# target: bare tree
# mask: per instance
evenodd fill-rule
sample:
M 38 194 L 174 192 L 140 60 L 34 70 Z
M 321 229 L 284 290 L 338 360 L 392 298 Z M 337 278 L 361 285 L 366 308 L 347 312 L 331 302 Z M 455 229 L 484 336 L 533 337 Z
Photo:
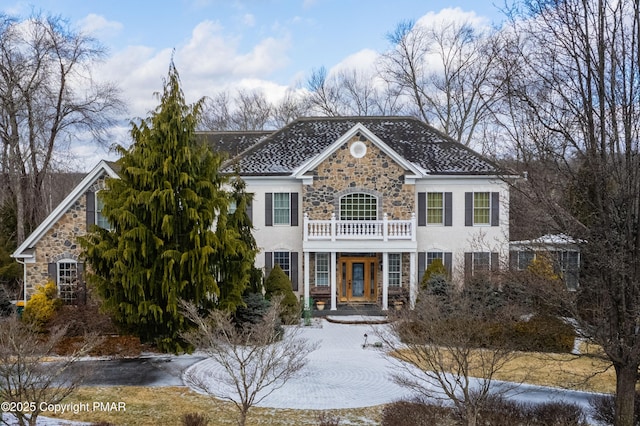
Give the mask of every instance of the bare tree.
M 301 116 L 305 116 L 307 109 L 307 103 L 304 98 L 297 96 L 293 90 L 287 90 L 283 99 L 279 102 L 272 102 L 268 100 L 264 93 L 258 90 L 251 91 L 239 90 L 232 96 L 227 92 L 222 92 L 206 99 L 200 128 L 209 131 L 229 131 L 266 130 L 272 128 L 279 128 Z
M 410 100 L 412 114 L 429 124 L 438 127 L 444 132 L 463 144 L 468 145 L 478 138 L 477 128 L 489 115 L 488 107 L 495 101 L 497 91 L 488 82 L 496 55 L 490 46 L 491 35 L 478 30 L 468 22 L 450 22 L 438 27 L 427 27 L 410 22 L 402 22 L 387 36 L 393 47 L 383 55 L 380 65 L 380 71 L 383 78 L 399 87 L 404 95 Z
M 601 346 L 616 371 L 616 426 L 633 425 L 635 392 L 640 362 L 640 231 L 640 102 L 640 3 L 630 0 L 608 2 L 597 0 L 549 0 L 540 2 L 523 2 L 522 15 L 514 15 L 513 25 L 504 33 L 501 66 L 505 102 L 495 111 L 512 138 L 518 159 L 526 165 L 538 163 L 554 173 L 529 173 L 529 195 L 533 202 L 546 207 L 557 231 L 567 233 L 580 241 L 583 268 L 578 294 L 564 295 L 582 331 Z
M 475 426 L 479 412 L 486 408 L 493 397 L 502 395 L 517 386 L 495 385 L 495 373 L 505 370 L 508 363 L 517 357 L 517 353 L 505 338 L 510 326 L 521 314 L 513 305 L 507 303 L 489 280 L 477 279 L 467 284 L 463 290 L 447 283 L 443 276 L 435 276 L 418 298 L 414 309 L 403 313 L 398 320 L 391 323 L 391 333 L 380 337 L 392 349 L 391 353 L 397 366 L 394 380 L 399 384 L 428 399 L 446 400 L 452 403 L 469 426 Z
M 87 336 L 74 353 L 54 361 L 49 359 L 54 353 L 54 349 L 65 335 L 66 329 L 52 330 L 48 336 L 39 335 L 14 315 L 0 320 L 0 399 L 9 406 L 7 410 L 4 405 L 2 410 L 14 416 L 19 425 L 35 426 L 38 416 L 48 411 L 48 407 L 59 403 L 66 397 L 73 393 L 81 383 L 87 372 L 75 367 L 70 375 L 69 369 L 98 342 L 95 337 Z M 16 424 L 12 419 L 6 418 L 0 413 L 0 424 Z
M 56 151 L 66 148 L 68 143 L 80 134 L 88 134 L 97 142 L 105 142 L 106 130 L 115 123 L 113 115 L 122 111 L 123 107 L 117 88 L 112 84 L 95 82 L 91 76 L 91 67 L 104 57 L 105 51 L 95 40 L 71 29 L 65 21 L 57 17 L 35 15 L 22 21 L 0 14 L 0 170 L 8 179 L 8 188 L 15 199 L 17 208 L 17 244 L 25 239 L 26 228 L 40 222 L 46 213 L 43 208 L 43 182 L 53 163 Z
M 374 70 L 368 73 L 354 69 L 346 69 L 330 74 L 325 67 L 313 71 L 307 83 L 310 92 L 308 99 L 311 108 L 322 115 L 335 116 L 397 115 L 402 112 L 405 106 L 401 101 L 400 92 L 396 86 L 376 75 Z
M 245 425 L 249 410 L 300 372 L 306 364 L 306 356 L 317 347 L 299 336 L 300 326 L 290 326 L 283 330 L 280 324 L 281 307 L 280 300 L 272 299 L 270 307 L 261 320 L 255 323 L 236 324 L 230 313 L 222 311 L 213 311 L 206 317 L 200 317 L 197 307 L 187 304 L 183 305 L 186 318 L 196 324 L 196 329 L 192 332 L 185 334 L 185 339 L 209 357 L 218 369 L 205 370 L 192 369 L 185 372 L 185 380 L 193 386 L 210 395 L 233 402 L 239 410 L 238 425 Z

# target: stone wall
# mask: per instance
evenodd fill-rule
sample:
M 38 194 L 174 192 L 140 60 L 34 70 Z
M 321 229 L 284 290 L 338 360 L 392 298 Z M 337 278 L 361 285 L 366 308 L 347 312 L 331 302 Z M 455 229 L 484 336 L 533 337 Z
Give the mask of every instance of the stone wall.
M 70 259 L 81 263 L 81 249 L 78 243 L 77 238 L 86 234 L 87 229 L 86 220 L 86 193 L 81 195 L 50 229 L 46 232 L 36 244 L 35 249 L 35 263 L 26 263 L 26 279 L 27 297 L 33 294 L 37 286 L 45 284 L 49 280 L 48 264 L 65 259 Z M 104 178 L 101 178 L 88 189 L 94 193 L 104 188 Z
M 410 219 L 412 212 L 416 211 L 414 204 L 414 185 L 404 185 L 405 170 L 369 140 L 356 136 L 347 142 L 333 153 L 312 172 L 313 178 L 313 185 L 304 185 L 303 192 L 303 211 L 313 220 L 329 219 L 334 212 L 338 218 L 339 198 L 343 195 L 355 192 L 369 193 L 378 197 L 379 219 L 382 219 L 382 214 L 387 213 L 389 219 Z M 367 146 L 366 154 L 361 158 L 354 157 L 350 151 L 351 144 L 359 140 Z

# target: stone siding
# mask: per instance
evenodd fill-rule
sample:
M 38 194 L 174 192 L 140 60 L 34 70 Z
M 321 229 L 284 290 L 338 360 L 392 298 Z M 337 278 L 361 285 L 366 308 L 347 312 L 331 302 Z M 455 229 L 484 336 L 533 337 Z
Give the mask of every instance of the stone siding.
M 414 185 L 404 185 L 404 176 L 406 172 L 402 167 L 370 141 L 356 136 L 347 142 L 333 153 L 312 172 L 313 178 L 313 185 L 304 185 L 303 192 L 303 212 L 308 214 L 309 218 L 314 220 L 329 219 L 332 213 L 339 217 L 338 209 L 340 196 L 350 193 L 361 192 L 378 196 L 379 220 L 385 212 L 389 219 L 410 219 L 412 213 L 416 210 L 414 204 Z M 359 140 L 363 141 L 367 148 L 366 154 L 361 158 L 355 158 L 350 151 L 351 144 Z
M 45 234 L 37 243 L 35 247 L 35 263 L 26 263 L 27 297 L 32 295 L 37 286 L 45 284 L 49 280 L 48 267 L 49 263 L 65 259 L 69 259 L 81 262 L 81 249 L 78 243 L 77 238 L 86 234 L 87 229 L 86 220 L 86 193 L 80 196 L 73 204 Z M 94 193 L 104 188 L 104 178 L 102 177 L 88 190 Z

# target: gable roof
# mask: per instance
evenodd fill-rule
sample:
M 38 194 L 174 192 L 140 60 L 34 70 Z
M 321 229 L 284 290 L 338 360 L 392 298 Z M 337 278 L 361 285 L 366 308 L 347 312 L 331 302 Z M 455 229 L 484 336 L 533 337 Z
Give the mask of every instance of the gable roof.
M 428 175 L 498 175 L 504 173 L 502 169 L 491 161 L 428 125 L 412 117 L 319 117 L 298 119 L 280 130 L 265 136 L 256 143 L 226 162 L 225 172 L 231 172 L 239 166 L 240 174 L 246 176 L 290 176 L 328 149 L 355 126 L 361 125 L 380 142 L 400 157 Z M 212 133 L 212 138 L 217 137 Z
M 273 133 L 275 131 L 221 131 L 211 132 L 197 132 L 197 138 L 204 141 L 209 146 L 212 151 L 225 153 L 231 157 L 235 157 Z
M 108 162 L 103 160 L 98 163 L 71 192 L 45 219 L 25 240 L 14 252 L 11 256 L 15 258 L 29 258 L 33 257 L 33 249 L 37 243 L 46 233 L 62 216 L 96 181 L 99 177 L 105 174 L 111 177 L 119 177 L 114 169 L 118 167 L 112 162 Z

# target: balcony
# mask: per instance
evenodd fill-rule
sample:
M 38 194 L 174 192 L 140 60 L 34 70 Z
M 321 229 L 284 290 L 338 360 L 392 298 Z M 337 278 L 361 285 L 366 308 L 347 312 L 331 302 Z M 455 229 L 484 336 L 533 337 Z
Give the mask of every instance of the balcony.
M 304 219 L 304 241 L 352 241 L 356 240 L 365 241 L 416 241 L 416 221 L 415 214 L 408 220 L 388 220 L 386 212 L 382 220 L 337 220 L 333 214 L 330 220 L 310 220 L 305 212 Z

